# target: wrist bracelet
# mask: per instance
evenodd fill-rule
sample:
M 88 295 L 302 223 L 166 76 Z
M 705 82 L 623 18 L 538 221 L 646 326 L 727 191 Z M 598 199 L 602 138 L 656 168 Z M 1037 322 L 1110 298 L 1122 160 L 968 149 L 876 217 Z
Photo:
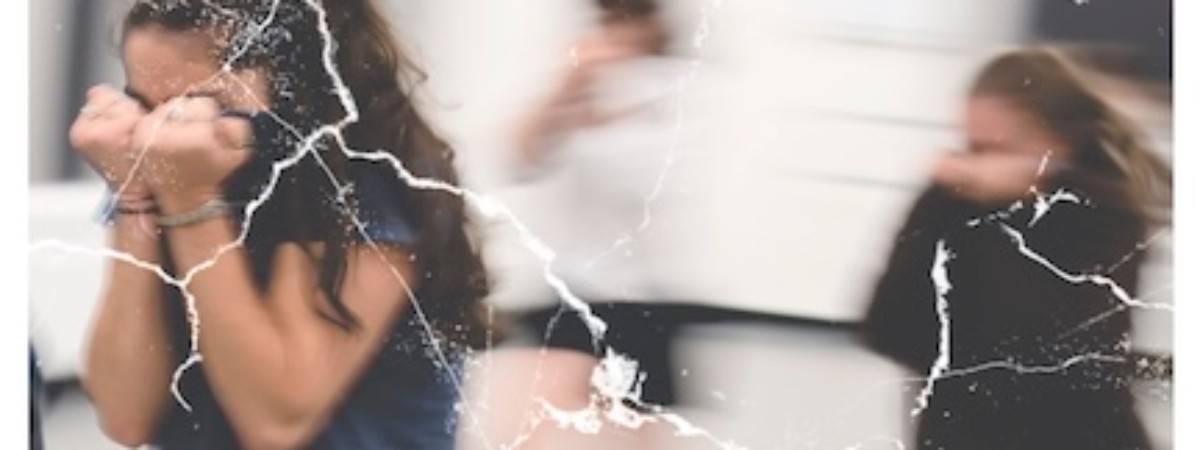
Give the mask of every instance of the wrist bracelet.
M 229 210 L 229 204 L 222 199 L 218 197 L 209 200 L 195 209 L 178 214 L 166 216 L 160 216 L 156 218 L 156 222 L 161 228 L 178 227 L 190 225 L 228 214 Z
M 148 195 L 128 195 L 128 193 L 124 193 L 120 196 L 115 195 L 113 191 L 109 190 L 97 214 L 97 221 L 103 225 L 110 226 L 115 222 L 115 218 L 119 215 L 145 215 L 156 214 L 158 210 L 157 204 L 152 196 Z
M 112 207 L 115 212 L 121 214 L 143 214 L 157 212 L 157 204 L 152 196 L 139 196 L 137 197 L 122 198 L 118 197 L 114 202 Z
M 152 202 L 134 205 L 118 204 L 114 209 L 117 214 L 132 215 L 155 214 L 159 211 L 156 204 Z

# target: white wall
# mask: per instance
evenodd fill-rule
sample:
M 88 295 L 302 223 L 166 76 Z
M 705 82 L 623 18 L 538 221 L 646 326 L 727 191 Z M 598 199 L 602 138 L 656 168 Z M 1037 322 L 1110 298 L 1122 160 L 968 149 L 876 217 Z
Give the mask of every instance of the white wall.
M 75 99 L 66 88 L 72 77 L 81 77 L 87 86 L 102 83 L 109 83 L 119 86 L 122 81 L 122 71 L 117 58 L 116 36 L 122 15 L 129 3 L 124 0 L 86 0 L 93 7 L 90 25 L 90 34 L 83 37 L 87 47 L 77 55 L 70 50 L 76 39 L 75 6 L 78 2 L 71 0 L 41 0 L 30 3 L 30 84 L 29 88 L 30 140 L 30 181 L 35 184 L 63 181 L 58 179 L 60 166 L 68 156 L 64 151 L 67 144 L 65 137 L 69 126 L 69 120 L 83 103 L 82 94 Z M 84 73 L 73 73 L 72 59 L 77 57 L 85 58 L 87 69 Z M 81 173 L 81 179 L 97 179 L 92 173 Z
M 55 125 L 66 101 L 55 88 L 65 83 L 64 68 L 66 60 L 61 51 L 41 51 L 45 49 L 61 49 L 69 45 L 69 34 L 66 30 L 69 25 L 68 4 L 66 0 L 30 2 L 30 41 L 35 51 L 30 51 L 30 103 L 29 107 L 30 121 L 30 180 L 40 180 L 49 178 L 59 162 L 57 153 L 47 150 L 54 142 Z

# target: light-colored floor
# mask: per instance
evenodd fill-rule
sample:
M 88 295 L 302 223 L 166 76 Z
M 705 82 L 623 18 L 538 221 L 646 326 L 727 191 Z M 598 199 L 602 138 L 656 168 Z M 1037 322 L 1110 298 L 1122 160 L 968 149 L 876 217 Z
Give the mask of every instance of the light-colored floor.
M 47 450 L 114 450 L 124 448 L 107 439 L 98 428 L 94 412 L 83 393 L 77 390 L 68 390 L 46 408 L 44 419 L 44 440 Z
M 664 450 L 716 449 L 715 440 L 754 450 L 801 449 L 894 449 L 906 441 L 905 402 L 913 396 L 905 393 L 904 374 L 889 363 L 858 347 L 848 333 L 838 330 L 760 325 L 708 325 L 687 330 L 677 347 L 679 389 L 685 403 L 674 410 L 681 417 L 711 433 L 711 437 L 671 437 L 672 429 L 661 430 L 649 439 L 660 443 L 652 448 Z M 533 369 L 525 352 L 508 349 L 493 352 L 475 368 L 471 391 L 488 393 L 469 402 L 480 421 L 479 428 L 464 429 L 462 442 L 465 449 L 502 448 L 501 444 L 511 444 L 520 433 L 514 427 L 531 384 Z M 77 391 L 68 391 L 46 410 L 45 423 L 47 450 L 105 450 L 122 448 L 102 437 L 85 397 Z M 1161 449 L 1171 449 L 1172 418 L 1169 386 L 1142 386 L 1138 391 L 1145 420 Z M 636 432 L 609 429 L 598 436 L 579 438 L 571 434 L 556 437 L 571 444 L 551 447 L 576 449 L 649 448 Z M 491 446 L 481 444 L 479 429 L 483 429 Z

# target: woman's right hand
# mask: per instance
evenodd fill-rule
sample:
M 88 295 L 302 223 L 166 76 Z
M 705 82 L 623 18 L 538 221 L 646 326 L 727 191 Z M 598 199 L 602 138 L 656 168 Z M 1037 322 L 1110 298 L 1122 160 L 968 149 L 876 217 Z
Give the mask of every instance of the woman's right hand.
M 133 132 L 140 120 L 147 114 L 137 102 L 123 93 L 107 85 L 97 85 L 87 92 L 87 101 L 70 129 L 70 140 L 73 147 L 106 181 L 114 192 L 119 191 L 122 198 L 146 198 L 151 194 L 139 177 L 132 173 L 138 152 L 133 146 Z
M 1004 203 L 1014 201 L 1034 190 L 1042 177 L 1043 160 L 1034 156 L 1014 153 L 967 154 L 953 153 L 945 155 L 938 163 L 934 172 L 934 182 L 948 189 L 958 196 L 980 204 Z

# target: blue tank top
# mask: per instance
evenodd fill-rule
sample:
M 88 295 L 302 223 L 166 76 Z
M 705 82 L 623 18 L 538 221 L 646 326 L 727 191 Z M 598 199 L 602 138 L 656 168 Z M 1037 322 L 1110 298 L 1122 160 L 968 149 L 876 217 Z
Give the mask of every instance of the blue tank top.
M 453 381 L 461 378 L 462 354 L 447 351 L 445 363 L 433 351 L 421 324 L 409 308 L 397 321 L 380 352 L 312 443 L 304 448 L 326 450 L 454 450 L 456 423 L 455 405 L 459 398 Z M 240 446 L 205 377 L 201 363 L 188 369 L 180 380 L 180 391 L 192 408 L 190 412 L 174 401 L 157 435 L 155 447 L 164 450 L 237 450 Z M 379 243 L 414 244 L 417 237 L 416 229 L 401 209 L 399 202 L 386 196 L 401 182 L 386 163 L 351 162 L 350 171 L 359 203 L 359 217 L 364 221 L 366 236 Z M 180 326 L 183 312 L 181 305 L 172 310 L 176 341 L 186 350 L 186 326 Z

